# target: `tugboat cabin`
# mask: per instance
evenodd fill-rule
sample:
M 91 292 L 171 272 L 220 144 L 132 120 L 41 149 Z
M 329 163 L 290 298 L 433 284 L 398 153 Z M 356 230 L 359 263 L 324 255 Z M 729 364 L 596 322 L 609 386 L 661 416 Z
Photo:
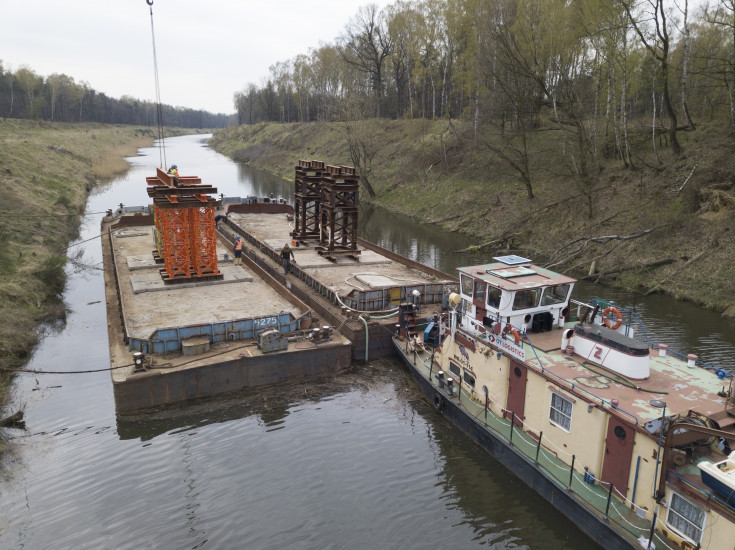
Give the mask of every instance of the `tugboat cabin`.
M 492 258 L 497 262 L 475 266 L 458 268 L 460 279 L 460 295 L 462 299 L 462 324 L 473 332 L 483 332 L 483 327 L 491 329 L 498 335 L 502 324 L 535 333 L 549 331 L 555 326 L 562 326 L 569 314 L 569 300 L 576 280 L 532 264 L 528 259 L 513 255 Z

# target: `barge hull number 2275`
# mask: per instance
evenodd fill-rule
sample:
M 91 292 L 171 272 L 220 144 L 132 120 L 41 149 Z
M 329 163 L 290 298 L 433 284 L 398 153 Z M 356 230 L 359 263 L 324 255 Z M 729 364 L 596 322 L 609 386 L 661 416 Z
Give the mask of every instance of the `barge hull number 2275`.
M 735 401 L 730 373 L 698 362 L 696 355 L 682 356 L 662 344 L 649 343 L 636 313 L 599 299 L 585 305 L 570 298 L 576 280 L 531 264 L 526 258 L 505 255 L 488 264 L 459 268 L 460 288 L 422 333 L 417 326 L 415 305 L 403 303 L 394 343 L 424 394 L 438 410 L 559 509 L 605 548 L 698 548 L 718 550 L 735 548 L 735 453 L 730 454 L 735 441 Z

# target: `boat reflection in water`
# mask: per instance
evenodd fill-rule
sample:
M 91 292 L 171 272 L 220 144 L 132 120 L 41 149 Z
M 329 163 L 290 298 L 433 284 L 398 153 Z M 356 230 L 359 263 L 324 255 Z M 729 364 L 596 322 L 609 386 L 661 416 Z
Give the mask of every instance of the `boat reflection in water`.
M 505 469 L 455 429 L 418 395 L 404 368 L 394 359 L 373 362 L 348 373 L 306 384 L 276 386 L 138 414 L 118 416 L 117 427 L 120 439 L 136 439 L 158 448 L 169 446 L 161 475 L 189 493 L 211 493 L 213 484 L 224 493 L 208 499 L 208 517 L 234 505 L 247 520 L 233 529 L 257 548 L 316 547 L 328 540 L 338 546 L 365 547 L 411 547 L 416 531 L 422 531 L 422 540 L 443 540 L 445 548 L 461 548 L 488 543 L 532 548 L 587 549 L 594 547 L 589 539 L 513 476 L 497 475 Z

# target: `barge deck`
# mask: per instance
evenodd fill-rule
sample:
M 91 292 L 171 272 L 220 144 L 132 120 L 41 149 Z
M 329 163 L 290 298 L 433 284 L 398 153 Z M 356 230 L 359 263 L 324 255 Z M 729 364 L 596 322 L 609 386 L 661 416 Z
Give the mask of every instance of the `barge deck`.
M 334 330 L 325 338 L 309 338 L 312 317 L 310 308 L 253 265 L 235 265 L 229 244 L 220 240 L 217 244 L 218 263 L 223 277 L 217 280 L 165 284 L 154 259 L 152 217 L 148 215 L 124 215 L 103 227 L 103 250 L 112 377 L 117 411 L 121 413 L 239 390 L 243 388 L 293 380 L 337 372 L 349 368 L 351 361 L 351 342 Z M 287 349 L 275 352 L 259 348 L 257 335 L 266 330 L 276 330 L 290 338 Z M 143 365 L 135 367 L 134 352 L 141 352 Z

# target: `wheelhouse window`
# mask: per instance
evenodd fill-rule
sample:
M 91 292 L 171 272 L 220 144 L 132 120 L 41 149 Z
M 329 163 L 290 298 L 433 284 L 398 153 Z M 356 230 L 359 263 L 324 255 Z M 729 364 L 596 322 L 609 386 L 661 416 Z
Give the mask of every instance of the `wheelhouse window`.
M 475 280 L 474 283 L 474 292 L 473 297 L 474 301 L 484 303 L 485 299 L 485 287 L 486 287 L 485 283 L 481 281 Z
M 459 366 L 452 362 L 450 362 L 450 366 L 449 370 L 456 378 L 458 381 L 461 377 L 461 370 Z
M 541 302 L 542 306 L 557 304 L 566 302 L 570 289 L 570 285 L 561 285 L 553 287 L 549 287 L 545 288 Z
M 475 387 L 475 378 L 466 370 L 464 370 L 463 375 L 465 384 L 470 387 L 473 388 Z
M 487 285 L 487 307 L 495 309 L 499 309 L 500 302 L 502 293 L 501 289 L 490 285 Z
M 532 289 L 516 291 L 513 303 L 513 310 L 520 310 L 534 308 L 538 306 L 542 289 Z
M 670 527 L 696 543 L 701 542 L 703 532 L 706 518 L 706 514 L 703 510 L 675 492 L 672 492 L 668 508 L 668 512 L 666 522 Z
M 461 288 L 461 293 L 467 296 L 472 296 L 473 286 L 473 279 L 465 274 L 460 274 Z
M 568 432 L 571 432 L 571 426 L 573 405 L 571 401 L 552 391 L 551 396 L 549 415 L 549 420 L 555 425 Z

